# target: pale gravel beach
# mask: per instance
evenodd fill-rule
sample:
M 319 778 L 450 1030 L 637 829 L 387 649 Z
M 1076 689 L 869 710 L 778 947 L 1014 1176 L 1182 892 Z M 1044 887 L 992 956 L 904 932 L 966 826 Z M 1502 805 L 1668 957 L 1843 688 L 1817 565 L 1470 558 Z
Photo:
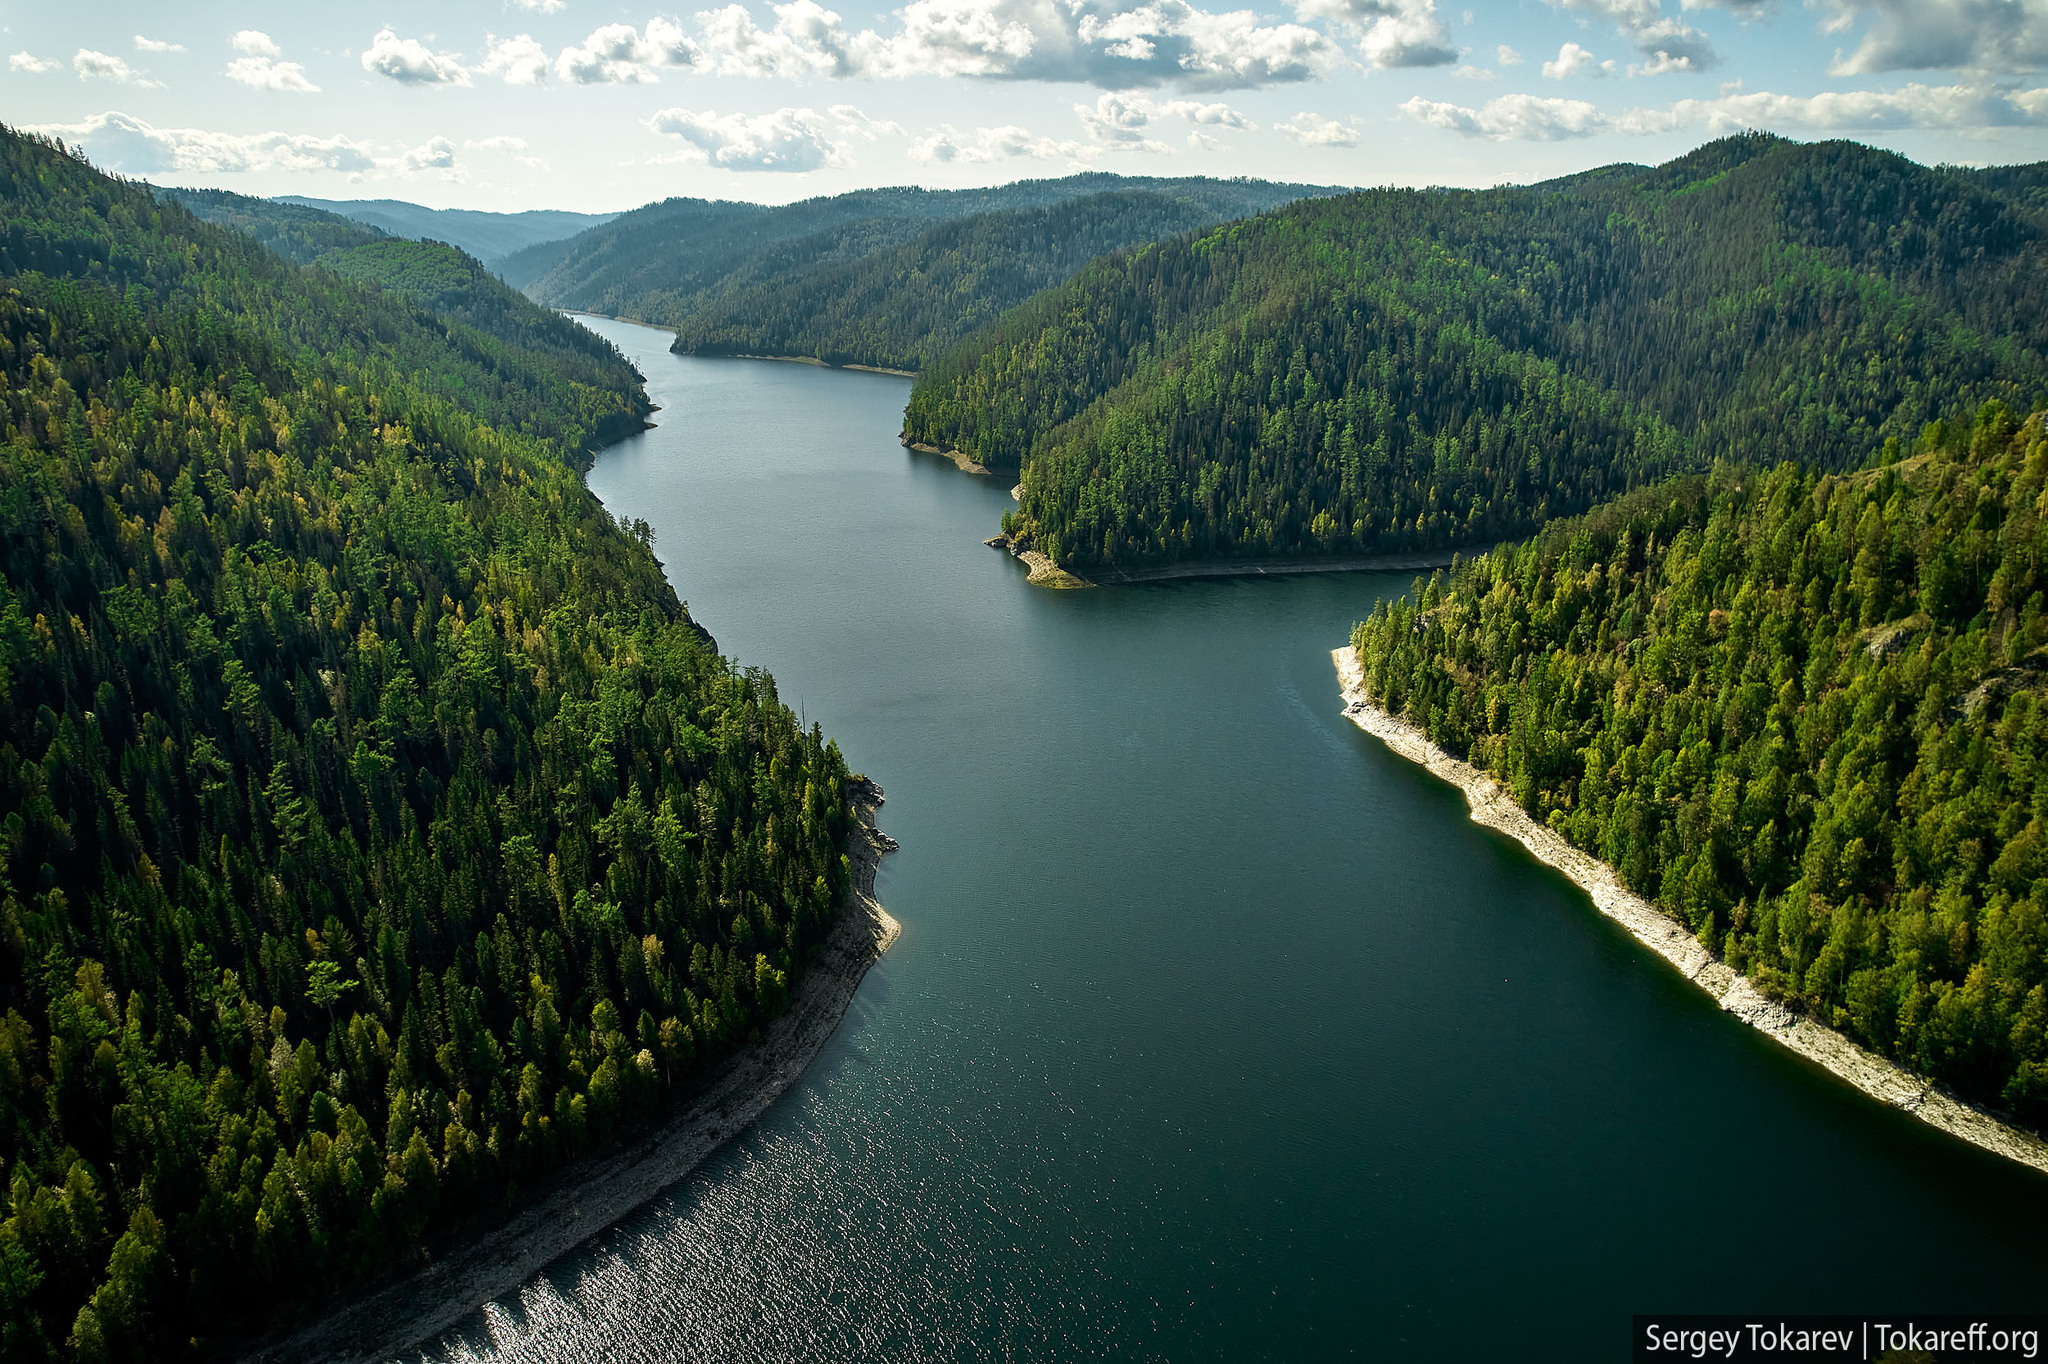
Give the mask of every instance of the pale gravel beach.
M 897 846 L 873 822 L 883 792 L 866 781 L 851 793 L 858 820 L 847 850 L 853 873 L 846 900 L 829 935 L 796 980 L 784 1012 L 768 1025 L 759 1041 L 742 1048 L 718 1067 L 695 1094 L 625 1146 L 586 1159 L 557 1174 L 538 1197 L 503 1224 L 449 1249 L 445 1257 L 337 1307 L 309 1326 L 250 1348 L 241 1357 L 245 1364 L 381 1364 L 440 1335 L 486 1302 L 516 1291 L 553 1261 L 661 1194 L 748 1126 L 811 1065 L 838 1027 L 869 968 L 900 935 L 900 926 L 874 897 L 875 874 L 881 857 Z
M 1332 651 L 1347 718 L 1399 754 L 1463 791 L 1475 821 L 1513 837 L 1540 860 L 1562 872 L 1587 893 L 1595 907 L 1676 968 L 1736 1017 L 1878 1100 L 1990 1152 L 2048 1173 L 2048 1142 L 1961 1101 L 1856 1044 L 1838 1032 L 1769 999 L 1663 910 L 1625 887 L 1613 869 L 1575 847 L 1527 814 L 1490 775 L 1440 749 L 1416 726 L 1389 713 L 1369 699 L 1356 649 L 1346 646 Z

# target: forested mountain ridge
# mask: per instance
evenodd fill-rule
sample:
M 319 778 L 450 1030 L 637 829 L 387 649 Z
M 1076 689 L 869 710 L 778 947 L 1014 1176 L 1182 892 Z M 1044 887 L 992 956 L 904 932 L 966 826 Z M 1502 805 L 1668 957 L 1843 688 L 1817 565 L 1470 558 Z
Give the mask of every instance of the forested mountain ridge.
M 1056 180 L 1024 181 L 987 189 L 947 190 L 884 187 L 778 206 L 675 198 L 635 210 L 562 244 L 549 244 L 498 263 L 506 279 L 543 304 L 675 327 L 687 326 L 702 306 L 706 325 L 718 325 L 750 290 L 767 290 L 765 319 L 745 318 L 750 325 L 781 318 L 775 290 L 826 288 L 834 270 L 855 262 L 873 261 L 908 244 L 936 224 L 1004 211 L 1043 208 L 1099 194 L 1148 192 L 1203 206 L 1210 221 L 1240 217 L 1323 190 L 1308 186 L 1196 177 L 1166 180 L 1093 173 Z
M 310 264 L 327 251 L 348 248 L 389 237 L 380 228 L 341 217 L 318 208 L 281 201 L 260 199 L 218 189 L 176 187 L 157 187 L 157 196 L 177 201 L 202 220 L 241 230 L 297 264 Z
M 833 364 L 859 364 L 915 371 L 975 329 L 1034 294 L 1070 277 L 1096 256 L 1243 216 L 1257 198 L 1118 190 L 1049 205 L 1004 210 L 941 222 L 900 246 L 818 264 L 804 260 L 810 242 L 801 238 L 782 249 L 762 252 L 721 283 L 699 295 L 678 320 L 674 350 L 685 353 L 808 356 Z
M 1022 506 L 1010 526 L 1071 569 L 1269 555 L 1352 555 L 1498 541 L 1667 475 L 1767 449 L 1838 469 L 1955 406 L 2000 397 L 2024 408 L 2048 388 L 2048 221 L 1986 174 L 1927 168 L 1853 143 L 1802 145 L 1754 134 L 1713 143 L 1660 168 L 1616 167 L 1538 186 L 1477 191 L 1376 191 L 1297 203 L 1250 220 L 1108 257 L 994 323 L 924 370 L 906 411 L 905 438 L 964 451 L 991 466 L 1021 470 Z
M 2048 1130 L 2048 635 L 2048 408 L 2022 422 L 1996 402 L 1969 419 L 1933 425 L 1915 446 L 1888 446 L 1875 469 L 1843 477 L 1788 463 L 1767 472 L 1732 467 L 1639 491 L 1584 518 L 1554 523 L 1531 542 L 1461 563 L 1359 624 L 1353 634 L 1372 699 L 1497 778 L 1531 814 L 1613 867 L 1764 988 L 1882 1054 Z
M 619 216 L 614 213 L 588 213 L 558 210 L 503 212 L 431 208 L 399 200 L 328 200 L 299 196 L 281 196 L 273 203 L 303 206 L 331 213 L 401 238 L 446 242 L 494 268 L 504 259 L 528 248 L 557 243 Z
M 582 456 L 639 428 L 649 410 L 636 372 L 608 341 L 512 289 L 469 254 L 444 243 L 403 240 L 323 210 L 287 202 L 256 199 L 219 190 L 167 189 L 158 192 L 184 204 L 202 219 L 243 230 L 288 259 L 396 293 L 441 321 L 446 337 L 485 370 L 532 371 L 538 368 L 558 383 L 546 406 L 554 413 L 581 413 L 584 435 L 575 442 Z
M 645 529 L 615 523 L 575 473 L 589 427 L 542 411 L 561 397 L 556 361 L 429 314 L 404 297 L 293 262 L 34 139 L 0 131 L 0 1171 L 0 1356 L 134 1361 L 187 1355 L 415 1255 L 426 1232 L 503 1206 L 548 1171 L 615 1132 L 774 1011 L 846 884 L 847 770 L 835 746 L 799 726 L 764 674 L 736 672 L 705 645 L 647 549 Z M 618 411 L 646 402 L 628 369 L 607 397 Z

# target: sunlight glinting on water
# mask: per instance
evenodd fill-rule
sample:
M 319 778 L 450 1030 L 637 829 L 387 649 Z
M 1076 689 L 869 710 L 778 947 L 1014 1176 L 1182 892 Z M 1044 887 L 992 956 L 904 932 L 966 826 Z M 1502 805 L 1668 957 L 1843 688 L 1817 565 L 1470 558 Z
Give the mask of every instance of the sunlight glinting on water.
M 1009 503 L 1007 489 L 895 444 L 907 383 L 804 366 L 676 357 L 646 328 L 597 321 L 644 369 L 663 425 L 604 454 L 589 483 L 617 514 L 649 520 L 673 583 L 730 656 L 773 671 L 782 695 L 888 791 L 878 822 L 903 845 L 882 864 L 878 895 L 905 928 L 814 1065 L 762 1118 L 666 1195 L 411 1358 L 457 1362 L 1319 1358 L 1542 1360 L 1619 1356 L 1631 1312 L 2026 1308 L 2048 1276 L 2048 1183 L 1871 1102 L 1729 1017 L 1517 845 L 1471 823 L 1461 795 L 1344 722 L 1328 651 L 1406 576 L 1239 579 L 1068 594 L 1027 589 L 1017 563 L 980 545 Z

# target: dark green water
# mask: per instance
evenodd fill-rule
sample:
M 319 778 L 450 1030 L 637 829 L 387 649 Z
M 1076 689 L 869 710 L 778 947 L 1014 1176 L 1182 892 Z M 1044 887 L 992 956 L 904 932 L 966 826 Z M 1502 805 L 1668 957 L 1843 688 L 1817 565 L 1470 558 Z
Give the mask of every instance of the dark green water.
M 1007 490 L 895 443 L 908 381 L 793 365 L 671 357 L 664 333 L 598 322 L 645 369 L 662 425 L 604 455 L 589 482 L 615 513 L 649 520 L 676 586 L 727 652 L 761 667 L 889 793 L 881 822 L 903 845 L 883 866 L 880 895 L 905 928 L 818 1065 L 757 1124 L 672 1192 L 440 1343 L 434 1359 L 800 1360 L 1381 1358 L 1403 1360 L 1620 1360 L 1634 1311 L 2018 1311 L 2048 1304 L 2048 1183 L 1877 1106 L 1732 1020 L 1516 845 L 1469 822 L 1461 796 L 1342 721 L 1329 651 L 1400 578 L 1358 575 L 1049 593 L 1026 588 L 1020 565 L 980 545 L 1008 504 Z

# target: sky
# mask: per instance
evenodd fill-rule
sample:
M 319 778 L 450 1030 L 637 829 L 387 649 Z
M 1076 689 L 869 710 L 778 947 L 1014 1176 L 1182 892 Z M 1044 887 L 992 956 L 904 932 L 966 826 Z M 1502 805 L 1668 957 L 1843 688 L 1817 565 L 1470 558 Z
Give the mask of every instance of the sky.
M 1754 127 L 1809 141 L 1848 136 L 1930 163 L 2004 164 L 2048 159 L 2048 0 L 1360 0 L 1042 0 L 911 0 L 894 9 L 793 0 L 674 11 L 588 0 L 330 0 L 318 5 L 102 2 L 62 5 L 11 2 L 0 8 L 0 121 L 57 135 L 105 168 L 164 184 L 219 186 L 250 194 L 402 199 L 435 207 L 617 211 L 673 195 L 783 202 L 873 185 L 971 186 L 1099 169 L 1126 174 L 1246 176 L 1334 185 L 1487 185 L 1535 180 L 1616 161 L 1659 163 L 1715 137 Z

